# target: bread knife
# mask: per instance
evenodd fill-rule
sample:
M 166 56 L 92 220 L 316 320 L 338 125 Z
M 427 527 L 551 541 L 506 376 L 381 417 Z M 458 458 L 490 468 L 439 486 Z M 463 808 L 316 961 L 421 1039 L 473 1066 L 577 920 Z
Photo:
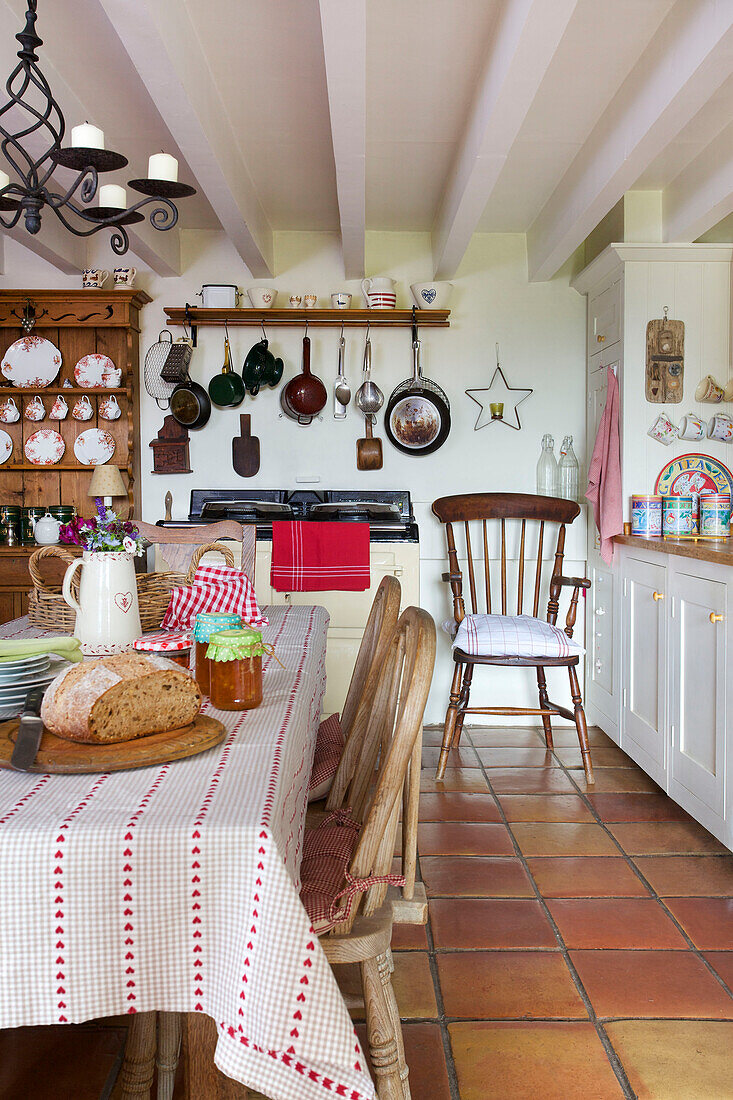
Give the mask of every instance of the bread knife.
M 43 726 L 40 716 L 40 710 L 45 688 L 35 688 L 27 695 L 24 709 L 20 721 L 15 745 L 10 762 L 13 769 L 26 771 L 32 766 L 38 751 L 43 731 Z

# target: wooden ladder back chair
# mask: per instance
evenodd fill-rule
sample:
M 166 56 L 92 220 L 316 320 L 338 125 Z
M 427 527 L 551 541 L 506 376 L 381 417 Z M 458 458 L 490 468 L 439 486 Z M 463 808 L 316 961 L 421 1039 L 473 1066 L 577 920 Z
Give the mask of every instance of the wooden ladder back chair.
M 165 569 L 186 573 L 190 564 L 192 556 L 199 545 L 224 540 L 231 540 L 241 545 L 241 568 L 255 585 L 256 529 L 254 525 L 243 525 L 231 519 L 203 525 L 166 528 L 135 519 L 135 523 L 146 542 L 156 548 L 155 570 L 159 571 Z
M 575 723 L 587 782 L 594 783 L 586 722 L 576 668 L 582 651 L 576 646 L 568 652 L 562 636 L 572 640 L 580 590 L 590 588 L 589 579 L 563 576 L 566 527 L 581 513 L 578 503 L 564 499 L 523 494 L 463 494 L 440 498 L 432 506 L 433 513 L 445 526 L 450 571 L 442 576 L 451 589 L 456 630 L 467 616 L 530 616 L 525 625 L 535 639 L 525 655 L 508 652 L 475 652 L 453 647 L 455 668 L 446 717 L 437 777 L 443 778 L 450 748 L 459 745 L 465 714 L 536 715 L 542 719 L 547 748 L 553 749 L 551 717 L 557 714 Z M 539 708 L 497 707 L 469 707 L 469 700 L 475 664 L 532 667 L 536 668 Z M 539 622 L 545 583 L 549 592 L 544 622 L 556 629 L 561 589 L 571 587 L 572 593 L 562 635 L 558 630 L 557 656 L 546 655 L 536 639 L 543 631 L 531 621 Z M 568 668 L 573 709 L 549 701 L 544 668 L 561 665 Z M 507 535 L 508 520 L 518 525 L 519 541 L 516 559 L 516 591 L 510 591 L 508 580 L 510 558 Z M 498 561 L 499 581 L 492 590 L 492 548 Z M 553 557 L 545 559 L 544 552 L 551 547 L 555 528 Z M 493 528 L 498 526 L 498 548 L 492 542 Z M 465 589 L 462 560 L 467 574 L 468 593 Z
M 348 790 L 353 797 L 351 819 L 361 825 L 354 843 L 354 825 L 337 822 L 343 812 L 332 815 L 338 824 L 330 825 L 328 818 L 306 836 L 302 869 L 303 897 L 329 963 L 358 962 L 361 974 L 368 1040 L 379 1100 L 411 1100 L 399 1013 L 392 987 L 389 953 L 393 918 L 391 904 L 386 900 L 401 805 L 416 746 L 420 746 L 423 717 L 433 673 L 436 645 L 435 626 L 428 612 L 411 606 L 404 611 L 386 647 L 381 662 L 372 679 L 373 689 L 370 699 L 362 701 L 356 717 L 355 731 L 363 726 L 363 747 Z M 326 927 L 320 926 L 307 900 L 310 867 L 316 867 L 319 880 L 322 853 L 334 851 L 333 839 L 350 833 L 351 857 L 336 865 L 334 902 L 325 908 Z M 319 845 L 319 832 L 324 837 L 323 849 Z

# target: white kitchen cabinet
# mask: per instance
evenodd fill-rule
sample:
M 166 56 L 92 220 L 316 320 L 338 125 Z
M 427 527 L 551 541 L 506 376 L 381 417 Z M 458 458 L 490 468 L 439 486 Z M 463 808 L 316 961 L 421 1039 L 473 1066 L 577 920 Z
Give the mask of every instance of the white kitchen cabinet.
M 713 577 L 721 572 L 708 563 L 695 562 L 695 576 L 677 569 L 672 572 L 670 587 L 670 673 L 671 677 L 670 704 L 671 755 L 669 765 L 669 793 L 707 827 L 711 828 L 724 816 L 725 778 L 727 618 L 728 585 Z
M 276 591 L 270 584 L 270 571 L 272 552 L 272 542 L 257 541 L 256 556 L 255 589 L 259 604 L 322 605 L 331 615 L 327 641 L 326 666 L 327 684 L 323 707 L 324 713 L 341 712 L 366 622 L 377 588 L 383 576 L 389 574 L 396 576 L 402 587 L 401 608 L 420 604 L 419 585 L 420 570 L 419 545 L 412 542 L 370 543 L 371 586 L 368 590 L 361 592 L 338 591 L 285 593 Z
M 618 663 L 616 659 L 616 625 L 617 609 L 615 597 L 616 577 L 613 569 L 606 565 L 599 556 L 593 555 L 588 564 L 587 574 L 592 585 L 587 598 L 587 615 L 586 646 L 588 657 L 585 682 L 586 711 L 591 724 L 600 724 L 614 741 L 619 742 L 618 691 Z
M 588 333 L 588 354 L 592 355 L 602 347 L 608 347 L 618 341 L 621 336 L 622 296 L 622 281 L 616 276 L 610 284 L 589 294 Z
M 622 730 L 621 743 L 624 750 L 661 786 L 666 786 L 667 750 L 667 685 L 667 571 L 663 557 L 656 562 L 629 555 L 625 557 L 623 573 L 622 617 L 623 625 L 622 656 Z

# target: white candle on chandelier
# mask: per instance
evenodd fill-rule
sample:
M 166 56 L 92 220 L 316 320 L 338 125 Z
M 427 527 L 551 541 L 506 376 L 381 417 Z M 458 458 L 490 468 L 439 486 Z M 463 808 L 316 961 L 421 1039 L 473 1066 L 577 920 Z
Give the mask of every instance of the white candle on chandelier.
M 152 179 L 173 182 L 177 182 L 178 178 L 178 162 L 176 158 L 166 153 L 161 152 L 150 156 L 148 164 L 148 179 Z
M 71 135 L 71 146 L 77 148 L 83 148 L 104 149 L 104 134 L 102 130 L 86 122 L 73 128 Z
M 121 186 L 113 184 L 105 184 L 99 188 L 99 207 L 112 208 L 119 210 L 123 210 L 127 208 L 127 196 L 126 189 Z

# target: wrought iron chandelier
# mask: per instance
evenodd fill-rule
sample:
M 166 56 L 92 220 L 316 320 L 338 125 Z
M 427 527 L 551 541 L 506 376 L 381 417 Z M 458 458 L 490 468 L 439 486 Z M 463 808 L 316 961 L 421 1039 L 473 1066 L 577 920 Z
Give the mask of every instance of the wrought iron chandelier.
M 15 36 L 22 48 L 18 51 L 19 62 L 6 83 L 8 101 L 0 110 L 0 148 L 21 180 L 14 183 L 6 173 L 0 172 L 0 224 L 7 229 L 13 229 L 23 217 L 28 233 L 39 233 L 43 208 L 49 207 L 68 230 L 77 237 L 87 237 L 105 228 L 112 229 L 111 248 L 118 255 L 123 255 L 130 245 L 125 226 L 143 221 L 145 216 L 140 209 L 151 204 L 155 207 L 148 215 L 153 228 L 163 231 L 172 229 L 178 221 L 178 209 L 172 200 L 196 194 L 194 187 L 177 181 L 177 161 L 166 154 L 157 154 L 150 158 L 148 170 L 149 178 L 157 163 L 162 178 L 135 179 L 128 182 L 128 186 L 145 197 L 128 207 L 125 189 L 112 184 L 99 189 L 100 204 L 93 207 L 89 205 L 98 192 L 98 173 L 123 169 L 129 162 L 123 155 L 105 149 L 103 132 L 86 124 L 72 130 L 72 146 L 62 148 L 66 126 L 65 119 L 38 64 L 37 49 L 44 43 L 36 32 L 37 0 L 28 0 L 25 28 Z M 77 171 L 77 176 L 72 185 L 63 193 L 50 189 L 59 184 L 51 177 L 58 166 Z

